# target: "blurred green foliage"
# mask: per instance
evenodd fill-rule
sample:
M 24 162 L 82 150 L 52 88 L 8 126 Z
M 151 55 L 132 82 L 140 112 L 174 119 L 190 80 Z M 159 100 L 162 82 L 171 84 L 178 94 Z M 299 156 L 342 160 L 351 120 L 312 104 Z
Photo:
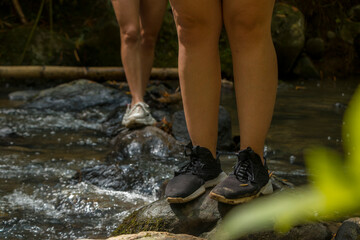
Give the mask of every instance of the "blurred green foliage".
M 343 138 L 346 156 L 344 160 L 339 154 L 331 150 L 320 147 L 309 151 L 306 156 L 306 160 L 312 183 L 308 186 L 273 194 L 272 196 L 262 198 L 255 200 L 251 203 L 236 207 L 225 219 L 219 230 L 215 239 L 233 239 L 251 233 L 266 230 L 276 229 L 281 232 L 289 230 L 292 226 L 314 220 L 330 220 L 359 213 L 360 209 L 360 175 L 359 173 L 360 165 L 360 88 L 359 86 L 353 97 L 345 114 L 343 128 Z

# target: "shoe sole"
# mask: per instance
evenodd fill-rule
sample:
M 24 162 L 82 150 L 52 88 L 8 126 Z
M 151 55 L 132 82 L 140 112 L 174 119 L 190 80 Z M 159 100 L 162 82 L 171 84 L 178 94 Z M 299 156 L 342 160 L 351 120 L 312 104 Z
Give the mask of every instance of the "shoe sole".
M 184 198 L 178 197 L 167 197 L 167 201 L 170 203 L 185 203 L 190 201 L 202 195 L 206 190 L 206 188 L 212 187 L 216 185 L 222 181 L 227 177 L 227 174 L 225 172 L 221 172 L 216 178 L 205 182 L 205 184 L 201 186 L 194 192 L 190 195 Z
M 217 194 L 213 192 L 210 192 L 210 198 L 216 200 L 216 201 L 228 204 L 235 205 L 248 202 L 255 198 L 259 197 L 261 195 L 267 195 L 273 193 L 273 189 L 271 181 L 269 180 L 267 184 L 262 188 L 260 190 L 258 193 L 252 196 L 245 197 L 236 199 L 229 199 L 221 195 Z

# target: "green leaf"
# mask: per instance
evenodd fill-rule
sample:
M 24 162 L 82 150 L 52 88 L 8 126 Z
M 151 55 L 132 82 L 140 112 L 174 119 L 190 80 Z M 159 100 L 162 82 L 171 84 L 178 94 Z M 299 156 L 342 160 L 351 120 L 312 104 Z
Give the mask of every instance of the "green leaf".
M 355 182 L 353 185 L 360 186 L 360 177 L 359 171 L 360 167 L 360 88 L 359 86 L 355 93 L 350 102 L 347 110 L 344 117 L 343 134 L 343 138 L 345 150 L 345 154 L 347 154 L 348 160 L 348 167 L 352 177 Z M 360 187 L 358 189 L 360 195 Z
M 291 226 L 311 220 L 315 220 L 333 219 L 342 215 L 344 216 L 360 210 L 360 176 L 359 172 L 360 166 L 360 88 L 358 88 L 353 98 L 345 115 L 345 123 L 343 127 L 343 136 L 345 147 L 345 152 L 349 152 L 344 163 L 338 153 L 324 148 L 319 148 L 309 151 L 306 156 L 306 160 L 311 176 L 313 182 L 310 186 L 296 189 L 291 192 L 286 191 L 239 206 L 232 210 L 220 226 L 214 239 L 233 239 L 251 233 L 275 228 L 280 231 L 287 231 Z
M 278 193 L 273 195 L 255 200 L 249 203 L 244 204 L 237 207 L 228 214 L 221 225 L 214 239 L 233 239 L 247 234 L 265 230 L 271 230 L 275 228 L 279 231 L 287 231 L 293 225 L 305 222 L 307 220 L 314 219 L 316 215 L 314 209 L 321 204 L 322 196 L 312 189 L 310 188 L 300 188 L 293 192 L 290 191 Z

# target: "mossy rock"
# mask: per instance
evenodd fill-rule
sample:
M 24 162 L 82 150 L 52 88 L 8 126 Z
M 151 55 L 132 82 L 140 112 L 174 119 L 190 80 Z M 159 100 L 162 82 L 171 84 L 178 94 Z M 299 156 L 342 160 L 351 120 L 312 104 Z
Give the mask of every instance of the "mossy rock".
M 112 235 L 116 235 L 128 233 L 137 233 L 141 231 L 148 231 L 153 230 L 160 231 L 164 231 L 172 233 L 183 233 L 197 236 L 204 232 L 210 231 L 215 226 L 221 215 L 218 209 L 218 203 L 208 197 L 209 189 L 205 194 L 193 201 L 183 204 L 170 204 L 164 199 L 159 200 L 141 208 L 130 215 L 125 219 L 113 233 Z
M 116 230 L 113 231 L 112 236 L 116 236 L 126 234 L 131 234 L 138 233 L 144 231 L 168 231 L 169 229 L 169 225 L 164 218 L 158 217 L 143 219 L 138 219 L 139 210 L 134 212 L 125 219 Z
M 0 42 L 2 43 L 0 46 L 0 65 L 16 65 L 20 64 L 29 65 L 77 65 L 77 61 L 74 54 L 75 44 L 63 35 L 55 33 L 50 33 L 49 29 L 37 28 L 25 54 L 24 60 L 20 63 L 20 58 L 25 47 L 26 41 L 31 30 L 31 26 L 21 26 L 4 32 L 0 32 Z

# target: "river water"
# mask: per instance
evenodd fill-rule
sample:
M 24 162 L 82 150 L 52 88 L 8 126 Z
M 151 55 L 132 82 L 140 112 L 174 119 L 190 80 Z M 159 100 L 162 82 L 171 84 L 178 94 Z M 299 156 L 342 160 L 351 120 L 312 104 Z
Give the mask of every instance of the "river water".
M 71 179 L 81 168 L 96 165 L 104 162 L 110 149 L 109 138 L 99 131 L 100 127 L 99 121 L 84 120 L 81 115 L 51 111 L 26 110 L 17 108 L 23 102 L 9 101 L 7 94 L 24 88 L 8 86 L 1 86 L 0 96 L 0 239 L 56 239 L 101 238 L 107 237 L 124 217 L 133 210 L 157 199 L 155 193 L 145 193 L 137 191 L 128 192 L 105 190 L 84 182 L 74 183 Z M 276 174 L 297 184 L 306 183 L 306 174 L 303 153 L 307 148 L 319 145 L 324 145 L 341 152 L 342 148 L 341 131 L 342 117 L 348 103 L 360 80 L 359 78 L 324 82 L 315 81 L 280 83 L 273 121 L 267 138 L 265 150 L 270 168 Z M 233 90 L 224 88 L 221 103 L 231 113 L 233 136 L 238 135 L 238 128 Z M 230 172 L 234 158 L 224 156 L 222 159 L 223 169 Z M 172 172 L 171 165 L 168 169 L 158 172 L 168 179 Z M 105 118 L 108 113 L 99 111 L 95 114 L 98 119 Z M 7 134 L 6 142 L 1 140 L 1 134 Z

